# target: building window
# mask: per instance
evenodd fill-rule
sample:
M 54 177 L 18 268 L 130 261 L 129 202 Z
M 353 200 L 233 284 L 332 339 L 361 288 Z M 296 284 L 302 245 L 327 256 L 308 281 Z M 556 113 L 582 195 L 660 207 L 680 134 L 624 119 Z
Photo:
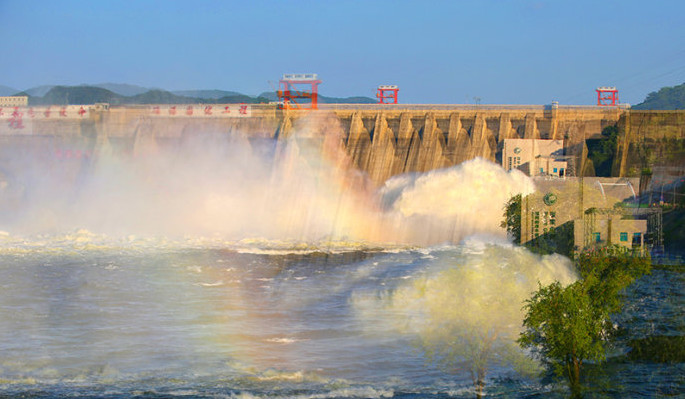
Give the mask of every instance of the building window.
M 558 169 L 557 168 L 553 168 L 553 173 L 555 173 L 555 175 L 558 171 Z
M 599 232 L 594 232 L 593 234 L 594 240 L 596 243 L 600 243 L 601 241 L 601 236 Z
M 626 232 L 621 232 L 620 235 L 620 241 L 623 242 L 627 242 L 628 240 L 628 233 Z
M 634 247 L 638 247 L 642 245 L 642 234 L 639 232 L 637 232 L 633 234 L 633 238 L 632 245 Z
M 544 174 L 544 169 L 542 168 L 540 168 L 540 173 L 541 175 Z

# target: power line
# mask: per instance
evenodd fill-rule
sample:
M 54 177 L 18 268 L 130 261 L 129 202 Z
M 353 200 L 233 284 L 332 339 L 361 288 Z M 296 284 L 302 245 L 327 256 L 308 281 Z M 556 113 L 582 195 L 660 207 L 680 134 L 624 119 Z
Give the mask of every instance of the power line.
M 663 58 L 652 63 L 647 67 L 623 77 L 613 80 L 612 85 L 620 86 L 621 89 L 638 87 L 646 83 L 655 81 L 659 79 L 685 69 L 685 50 L 680 50 L 667 58 Z M 677 61 L 679 65 L 655 76 L 650 76 L 634 82 L 629 82 L 629 81 L 646 75 L 673 63 Z M 580 91 L 562 99 L 562 102 L 569 103 L 578 98 L 588 95 L 590 90 L 586 89 L 581 92 Z

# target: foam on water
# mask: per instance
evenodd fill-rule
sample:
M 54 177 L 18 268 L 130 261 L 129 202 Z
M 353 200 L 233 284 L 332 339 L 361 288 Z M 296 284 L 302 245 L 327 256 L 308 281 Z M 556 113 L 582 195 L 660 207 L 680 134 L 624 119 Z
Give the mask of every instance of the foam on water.
M 519 171 L 506 172 L 499 166 L 479 158 L 447 169 L 393 177 L 378 190 L 352 166 L 340 143 L 341 130 L 336 121 L 321 117 L 308 118 L 288 139 L 252 141 L 237 134 L 230 136 L 198 133 L 186 136 L 179 145 L 162 147 L 152 140 L 137 157 L 122 157 L 103 150 L 93 164 L 72 165 L 36 163 L 37 170 L 26 172 L 23 184 L 24 204 L 0 217 L 0 227 L 10 235 L 34 236 L 40 234 L 58 235 L 81 229 L 114 237 L 163 237 L 177 243 L 182 237 L 191 237 L 206 245 L 209 240 L 231 242 L 253 239 L 272 242 L 287 241 L 301 245 L 343 241 L 381 244 L 432 245 L 445 242 L 457 243 L 466 236 L 480 232 L 504 236 L 499 224 L 504 203 L 514 194 L 531 192 L 533 183 Z M 81 234 L 67 239 L 92 239 Z
M 451 250 L 443 249 L 432 253 L 430 257 L 420 257 L 418 268 L 410 275 L 401 276 L 380 290 L 354 292 L 353 302 L 358 315 L 371 332 L 387 334 L 388 328 L 412 335 L 416 338 L 416 345 L 438 363 L 447 368 L 457 367 L 467 370 L 475 370 L 484 363 L 502 363 L 518 367 L 520 372 L 537 369 L 536 364 L 524 362 L 525 358 L 515 344 L 522 327 L 524 301 L 542 284 L 558 281 L 565 285 L 576 280 L 574 268 L 568 259 L 559 255 L 539 256 L 519 247 L 489 243 L 481 238 L 466 239 L 464 244 Z
M 425 245 L 446 241 L 455 243 L 465 237 L 476 233 L 502 236 L 501 222 L 503 205 L 515 194 L 528 194 L 534 191 L 533 181 L 518 170 L 507 172 L 497 165 L 483 159 L 477 158 L 453 167 L 424 173 L 399 176 L 391 178 L 381 189 L 382 200 L 385 209 L 392 213 L 398 228 L 403 229 L 412 241 Z

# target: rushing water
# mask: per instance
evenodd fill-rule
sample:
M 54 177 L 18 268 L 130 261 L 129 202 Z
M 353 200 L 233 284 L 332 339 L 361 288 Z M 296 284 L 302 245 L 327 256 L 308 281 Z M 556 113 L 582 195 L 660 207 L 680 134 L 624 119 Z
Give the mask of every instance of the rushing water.
M 569 260 L 559 256 L 538 256 L 510 244 L 499 226 L 503 204 L 512 194 L 532 191 L 532 183 L 520 173 L 507 173 L 494 164 L 477 159 L 450 169 L 394 178 L 376 192 L 345 164 L 346 160 L 325 139 L 311 140 L 311 135 L 279 144 L 234 142 L 184 143 L 182 150 L 151 149 L 148 157 L 123 160 L 101 153 L 98 163 L 70 172 L 69 165 L 46 164 L 3 187 L 0 241 L 0 395 L 116 397 L 281 397 L 285 398 L 474 397 L 469 371 L 473 350 L 485 339 L 493 340 L 496 353 L 489 367 L 486 394 L 493 397 L 566 397 L 564 382 L 539 376 L 537 364 L 524 361 L 514 342 L 520 328 L 522 302 L 541 283 L 576 279 Z M 678 395 L 683 389 L 684 364 L 629 360 L 625 355 L 630 339 L 656 335 L 683 335 L 683 280 L 677 271 L 657 270 L 634 287 L 624 321 L 628 328 L 623 343 L 605 366 L 588 368 L 591 395 L 617 397 Z M 435 360 L 448 351 L 457 357 L 447 368 Z
M 446 270 L 470 269 L 481 259 L 500 259 L 498 268 L 511 267 L 527 274 L 525 263 L 533 261 L 536 268 L 545 268 L 544 260 L 514 247 L 468 242 L 461 245 L 429 248 L 339 248 L 328 252 L 278 245 L 233 243 L 211 244 L 136 241 L 116 242 L 82 231 L 70 236 L 45 237 L 43 242 L 5 239 L 5 249 L 0 257 L 0 394 L 29 394 L 35 397 L 84 395 L 106 397 L 150 396 L 265 397 L 473 397 L 471 382 L 466 372 L 448 372 L 427 361 L 419 347 L 416 328 L 402 328 L 403 321 L 417 317 L 415 306 L 387 306 L 389 298 L 418 281 Z M 671 271 L 658 270 L 642 280 L 632 296 L 628 326 L 634 336 L 682 333 L 683 276 Z M 594 372 L 589 384 L 612 397 L 672 395 L 682 389 L 683 365 L 617 360 Z M 501 366 L 492 369 L 486 392 L 495 397 L 566 396 L 564 385 L 518 374 L 511 367 Z M 418 302 L 430 307 L 430 295 L 424 294 Z M 503 282 L 489 281 L 500 289 Z

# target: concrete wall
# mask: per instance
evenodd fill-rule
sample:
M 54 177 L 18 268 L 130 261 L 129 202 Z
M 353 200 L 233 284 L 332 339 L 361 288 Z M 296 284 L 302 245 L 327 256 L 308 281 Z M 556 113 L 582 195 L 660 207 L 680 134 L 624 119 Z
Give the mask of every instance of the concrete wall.
M 644 167 L 685 167 L 685 146 L 681 143 L 685 142 L 685 111 L 631 111 L 622 115 L 618 123 L 620 134 L 618 145 L 618 155 L 615 159 L 612 169 L 612 176 L 638 176 Z
M 587 107 L 503 106 L 416 106 L 396 105 L 380 108 L 376 106 L 354 107 L 338 105 L 320 112 L 333 112 L 340 121 L 343 128 L 343 140 L 346 149 L 356 167 L 367 172 L 377 184 L 391 176 L 400 173 L 422 171 L 454 165 L 478 156 L 499 163 L 504 140 L 514 138 L 548 139 L 565 140 L 568 154 L 582 156 L 584 139 L 599 136 L 603 128 L 617 123 L 625 110 L 617 108 Z M 286 136 L 302 115 L 295 111 L 283 115 L 282 131 Z
M 353 166 L 367 173 L 378 185 L 389 177 L 400 173 L 429 170 L 454 165 L 475 157 L 481 157 L 500 163 L 504 139 L 527 138 L 564 140 L 567 154 L 577 156 L 579 164 L 584 161 L 584 140 L 599 136 L 604 127 L 619 124 L 622 130 L 616 174 L 626 175 L 631 169 L 632 153 L 641 140 L 663 136 L 684 138 L 684 111 L 656 112 L 635 111 L 614 107 L 396 105 L 347 105 L 323 105 L 314 115 L 324 116 L 332 132 L 340 137 L 340 144 L 348 154 Z M 252 138 L 286 138 L 307 124 L 312 111 L 278 110 L 274 105 L 249 105 L 249 114 L 229 116 L 216 112 L 207 115 L 205 104 L 195 106 L 191 116 L 187 112 L 188 105 L 179 106 L 183 114 L 169 115 L 169 106 L 134 106 L 106 108 L 86 105 L 86 113 L 79 113 L 81 106 L 74 107 L 74 113 L 60 118 L 30 118 L 28 109 L 24 111 L 21 123 L 7 119 L 0 120 L 0 170 L 3 166 L 3 154 L 40 149 L 49 156 L 62 156 L 68 151 L 86 153 L 96 158 L 102 149 L 127 154 L 143 154 L 152 147 L 180 141 L 189 135 L 222 134 Z M 215 104 L 213 110 L 221 110 L 226 104 Z

